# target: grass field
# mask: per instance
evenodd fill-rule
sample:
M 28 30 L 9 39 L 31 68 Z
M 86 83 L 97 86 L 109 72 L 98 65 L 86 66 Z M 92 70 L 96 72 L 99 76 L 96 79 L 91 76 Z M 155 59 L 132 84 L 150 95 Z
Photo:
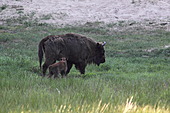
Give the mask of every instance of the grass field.
M 26 22 L 19 25 L 0 26 L 0 112 L 3 113 L 26 113 L 31 112 L 41 113 L 45 112 L 68 113 L 170 113 L 170 48 L 164 48 L 165 45 L 170 45 L 170 33 L 162 30 L 148 30 L 142 29 L 117 32 L 111 29 L 115 26 L 110 24 L 102 27 L 97 24 L 85 25 L 73 27 L 72 26 L 60 28 L 44 24 L 38 24 Z M 106 52 L 106 63 L 99 66 L 89 65 L 86 69 L 86 75 L 80 75 L 78 71 L 74 68 L 72 69 L 67 78 L 61 79 L 55 79 L 41 78 L 40 73 L 37 52 L 37 46 L 40 40 L 44 37 L 51 34 L 63 34 L 68 32 L 79 33 L 92 38 L 97 41 L 106 41 L 107 43 L 105 48 Z

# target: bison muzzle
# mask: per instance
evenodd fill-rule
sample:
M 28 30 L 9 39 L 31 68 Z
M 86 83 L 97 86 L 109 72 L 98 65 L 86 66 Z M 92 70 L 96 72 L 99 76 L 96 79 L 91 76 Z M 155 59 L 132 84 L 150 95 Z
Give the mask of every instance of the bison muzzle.
M 78 34 L 68 33 L 69 34 L 59 35 L 51 35 L 44 38 L 40 41 L 38 49 L 38 53 L 40 66 L 41 69 L 41 66 L 44 53 L 45 55 L 45 61 L 43 65 L 43 75 L 45 75 L 46 71 L 49 66 L 50 65 L 56 62 L 56 60 L 58 60 L 63 57 L 67 58 L 67 75 L 69 72 L 73 65 L 74 64 L 77 70 L 78 69 L 82 75 L 83 74 L 85 73 L 85 68 L 87 65 L 88 64 L 92 64 L 90 63 L 96 64 L 99 66 L 100 64 L 105 62 L 105 53 L 104 46 L 106 43 L 107 42 L 100 43 L 102 42 L 97 42 L 91 39 L 84 36 Z

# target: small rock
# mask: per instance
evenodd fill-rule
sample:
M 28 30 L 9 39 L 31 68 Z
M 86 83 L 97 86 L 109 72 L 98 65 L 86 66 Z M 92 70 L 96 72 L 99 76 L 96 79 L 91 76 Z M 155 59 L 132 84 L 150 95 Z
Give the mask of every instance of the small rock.
M 169 24 L 166 22 L 162 23 L 159 24 L 163 26 Z

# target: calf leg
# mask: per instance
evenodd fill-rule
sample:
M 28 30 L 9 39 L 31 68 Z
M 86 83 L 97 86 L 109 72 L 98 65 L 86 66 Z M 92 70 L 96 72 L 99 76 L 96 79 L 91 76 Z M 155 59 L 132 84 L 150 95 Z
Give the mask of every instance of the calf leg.
M 54 73 L 54 78 L 59 78 L 59 75 L 58 77 L 59 73 L 57 69 Z
M 62 78 L 66 77 L 66 71 L 62 70 L 64 71 L 61 71 Z
M 51 68 L 49 66 L 49 73 L 48 77 L 51 78 L 54 73 L 53 72 Z

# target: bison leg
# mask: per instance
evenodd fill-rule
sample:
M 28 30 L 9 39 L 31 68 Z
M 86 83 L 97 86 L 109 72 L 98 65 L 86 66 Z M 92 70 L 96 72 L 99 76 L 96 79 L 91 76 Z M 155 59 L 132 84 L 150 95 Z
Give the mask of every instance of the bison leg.
M 71 68 L 72 68 L 73 64 L 72 63 L 68 61 L 67 64 L 67 68 L 66 75 L 69 73 Z
M 79 70 L 81 74 L 85 74 L 85 70 L 86 64 L 84 63 L 78 63 L 80 64 L 75 64 L 76 69 L 78 69 Z
M 45 74 L 47 70 L 47 69 L 49 66 L 50 65 L 56 62 L 52 60 L 50 61 L 51 60 L 46 60 L 44 64 L 43 65 L 43 76 L 45 76 Z

